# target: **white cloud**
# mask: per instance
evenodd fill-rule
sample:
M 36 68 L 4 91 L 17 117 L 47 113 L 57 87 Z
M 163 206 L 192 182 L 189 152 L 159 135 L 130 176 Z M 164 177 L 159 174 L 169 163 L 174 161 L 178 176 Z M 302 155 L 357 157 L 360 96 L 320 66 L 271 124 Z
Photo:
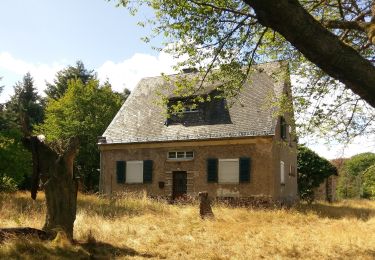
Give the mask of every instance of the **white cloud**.
M 170 55 L 162 51 L 157 57 L 151 55 L 138 53 L 134 54 L 131 58 L 123 60 L 122 62 L 116 63 L 111 61 L 107 61 L 101 66 L 97 70 L 99 79 L 103 82 L 108 78 L 114 90 L 121 92 L 124 88 L 128 88 L 129 90 L 133 90 L 136 85 L 141 78 L 154 76 L 158 76 L 162 73 L 170 74 L 175 72 L 172 67 L 177 61 Z
M 8 72 L 1 75 L 0 76 L 4 76 L 4 80 L 6 80 L 8 74 L 12 74 L 13 78 L 15 75 L 20 81 L 22 78 L 28 71 L 34 79 L 34 84 L 40 94 L 43 94 L 46 87 L 46 82 L 52 82 L 57 71 L 61 70 L 64 66 L 66 65 L 58 62 L 55 62 L 51 64 L 33 63 L 29 62 L 13 57 L 10 53 L 6 52 L 0 52 L 0 68 Z M 7 87 L 6 92 L 10 93 L 15 82 L 7 82 L 6 87 Z M 3 84 L 5 82 L 0 82 Z
M 103 83 L 107 78 L 112 85 L 114 90 L 121 92 L 126 87 L 132 91 L 140 79 L 144 77 L 157 76 L 163 73 L 174 73 L 172 66 L 176 64 L 177 60 L 165 52 L 161 52 L 157 57 L 149 54 L 136 53 L 131 57 L 120 62 L 116 63 L 112 61 L 107 61 L 97 68 L 98 77 Z M 55 62 L 51 64 L 33 63 L 22 60 L 14 57 L 8 52 L 0 52 L 0 76 L 4 77 L 0 84 L 6 86 L 2 95 L 0 102 L 5 102 L 5 99 L 12 95 L 15 82 L 20 80 L 29 71 L 34 79 L 35 85 L 41 95 L 43 95 L 46 88 L 46 82 L 53 82 L 56 72 L 67 66 L 66 62 Z

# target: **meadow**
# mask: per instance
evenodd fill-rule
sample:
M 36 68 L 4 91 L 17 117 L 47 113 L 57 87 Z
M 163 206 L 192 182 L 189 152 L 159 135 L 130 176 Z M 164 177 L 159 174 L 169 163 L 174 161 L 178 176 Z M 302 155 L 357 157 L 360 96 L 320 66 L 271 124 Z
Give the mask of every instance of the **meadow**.
M 212 207 L 216 218 L 209 220 L 202 220 L 199 216 L 198 204 L 181 205 L 171 205 L 165 202 L 152 200 L 142 195 L 127 194 L 111 199 L 90 195 L 79 194 L 79 203 L 74 233 L 75 243 L 71 244 L 61 236 L 52 241 L 41 241 L 35 238 L 10 238 L 0 243 L 0 259 L 141 259 L 145 258 L 166 259 L 325 259 L 375 259 L 375 201 L 344 201 L 331 204 L 320 202 L 309 205 L 301 203 L 289 209 L 277 208 L 265 209 L 253 208 L 233 208 L 223 204 L 217 204 Z M 0 194 L 0 227 L 28 227 L 42 228 L 45 215 L 45 207 L 43 194 L 39 194 L 36 201 L 31 200 L 28 193 L 19 192 L 15 194 Z

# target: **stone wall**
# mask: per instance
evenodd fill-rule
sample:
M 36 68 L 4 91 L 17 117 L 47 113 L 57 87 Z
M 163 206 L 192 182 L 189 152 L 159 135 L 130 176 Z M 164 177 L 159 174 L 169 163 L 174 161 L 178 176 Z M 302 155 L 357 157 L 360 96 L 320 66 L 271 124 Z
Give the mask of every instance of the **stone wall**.
M 149 196 L 172 196 L 172 177 L 174 171 L 187 171 L 187 194 L 195 197 L 201 191 L 207 191 L 210 197 L 239 197 L 262 196 L 281 197 L 275 191 L 275 173 L 279 170 L 274 168 L 275 166 L 273 154 L 275 150 L 272 137 L 255 137 L 246 139 L 234 140 L 211 140 L 191 142 L 186 141 L 182 142 L 151 144 L 129 145 L 101 145 L 101 191 L 107 194 L 125 191 L 136 191 L 145 190 Z M 251 172 L 250 183 L 229 184 L 207 183 L 207 158 L 227 159 L 239 158 L 242 157 L 251 157 Z M 127 161 L 138 160 L 153 160 L 153 182 L 149 184 L 118 184 L 116 181 L 116 161 L 121 160 Z M 179 151 L 194 151 L 194 160 L 178 161 L 167 159 L 168 151 Z M 296 195 L 296 178 L 284 184 L 286 189 L 295 189 Z M 160 183 L 164 183 L 164 187 L 160 186 Z

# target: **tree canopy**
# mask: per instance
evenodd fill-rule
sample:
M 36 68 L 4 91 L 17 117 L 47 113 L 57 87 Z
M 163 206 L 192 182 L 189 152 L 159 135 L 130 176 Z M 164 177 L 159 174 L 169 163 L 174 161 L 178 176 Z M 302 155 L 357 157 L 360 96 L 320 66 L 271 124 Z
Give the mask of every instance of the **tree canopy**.
M 180 67 L 197 67 L 202 74 L 201 80 L 210 80 L 207 76 L 212 69 L 220 68 L 224 71 L 221 76 L 231 78 L 244 78 L 243 74 L 251 73 L 251 65 L 262 62 L 283 59 L 290 60 L 291 73 L 298 76 L 300 83 L 294 90 L 295 99 L 295 107 L 302 120 L 302 129 L 304 133 L 318 129 L 326 137 L 330 129 L 335 129 L 334 138 L 345 138 L 374 132 L 375 102 L 375 47 L 374 43 L 375 12 L 374 1 L 354 0 L 329 0 L 325 1 L 317 0 L 233 0 L 229 1 L 215 0 L 206 1 L 192 0 L 140 0 L 136 1 L 118 0 L 119 5 L 126 6 L 134 13 L 140 5 L 146 5 L 154 10 L 155 16 L 139 24 L 143 26 L 149 23 L 153 28 L 153 33 L 144 40 L 149 42 L 154 36 L 164 35 L 166 49 L 177 57 L 189 57 L 180 63 Z M 243 71 L 244 66 L 248 68 L 245 73 Z
M 327 160 L 321 157 L 310 149 L 302 145 L 299 145 L 298 147 L 297 164 L 298 180 L 298 189 L 301 199 L 312 200 L 314 196 L 314 188 L 316 188 L 327 178 L 332 175 L 337 175 L 337 171 L 336 167 Z
M 123 95 L 112 91 L 111 86 L 107 83 L 101 86 L 99 85 L 99 81 L 94 79 L 84 82 L 80 79 L 74 80 L 69 80 L 67 89 L 64 95 L 56 100 L 50 99 L 46 108 L 46 118 L 43 124 L 37 128 L 37 133 L 44 134 L 48 141 L 61 140 L 67 140 L 72 137 L 78 137 L 80 145 L 79 151 L 75 160 L 75 168 L 78 174 L 82 176 L 87 189 L 94 189 L 98 185 L 99 153 L 97 145 L 97 137 L 101 135 L 109 124 L 121 106 L 124 100 Z
M 338 194 L 341 198 L 375 198 L 375 153 L 362 153 L 356 155 L 345 161 L 342 169 L 339 176 L 340 176 L 338 186 L 337 188 Z
M 87 70 L 84 65 L 83 61 L 77 61 L 75 66 L 69 66 L 62 70 L 56 73 L 56 77 L 53 83 L 47 83 L 47 88 L 45 91 L 48 97 L 56 100 L 62 97 L 66 91 L 70 80 L 74 80 L 79 79 L 85 84 L 89 81 L 96 78 L 96 73 L 92 70 Z

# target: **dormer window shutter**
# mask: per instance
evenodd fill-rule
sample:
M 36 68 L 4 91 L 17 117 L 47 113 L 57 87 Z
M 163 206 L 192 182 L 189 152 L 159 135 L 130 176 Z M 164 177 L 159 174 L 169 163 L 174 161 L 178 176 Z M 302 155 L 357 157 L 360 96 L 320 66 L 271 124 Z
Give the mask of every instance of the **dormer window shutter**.
M 124 161 L 117 161 L 116 164 L 116 175 L 117 183 L 124 184 L 126 180 L 126 162 Z
M 239 179 L 240 183 L 246 183 L 250 182 L 251 163 L 251 159 L 248 157 L 241 157 L 239 161 Z
M 143 183 L 152 183 L 152 175 L 153 161 L 151 160 L 144 160 L 143 165 Z
M 208 159 L 207 160 L 207 182 L 214 183 L 218 181 L 218 159 L 216 158 L 210 158 Z

